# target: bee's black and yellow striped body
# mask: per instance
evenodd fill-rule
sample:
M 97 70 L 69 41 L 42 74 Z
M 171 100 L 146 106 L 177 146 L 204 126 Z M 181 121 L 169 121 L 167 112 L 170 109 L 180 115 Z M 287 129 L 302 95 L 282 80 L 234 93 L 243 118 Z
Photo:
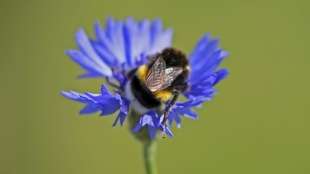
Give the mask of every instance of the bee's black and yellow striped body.
M 188 62 L 185 55 L 181 52 L 177 50 L 172 48 L 167 48 L 163 52 L 156 55 L 150 58 L 149 64 L 142 65 L 139 67 L 133 70 L 129 74 L 129 81 L 126 86 L 126 96 L 131 99 L 132 105 L 137 112 L 143 113 L 150 109 L 155 109 L 160 108 L 162 103 L 169 101 L 176 91 L 180 92 L 184 91 L 187 87 L 187 82 L 186 84 L 188 73 L 189 73 Z M 165 62 L 167 68 L 172 67 L 181 67 L 183 71 L 175 78 L 171 85 L 164 89 L 153 92 L 149 89 L 145 83 L 147 76 L 154 62 L 158 57 L 162 57 Z

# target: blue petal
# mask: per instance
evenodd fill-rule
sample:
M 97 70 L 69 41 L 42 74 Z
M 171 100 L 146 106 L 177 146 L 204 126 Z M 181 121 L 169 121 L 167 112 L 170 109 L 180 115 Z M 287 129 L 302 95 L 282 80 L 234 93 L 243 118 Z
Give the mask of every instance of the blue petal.
M 102 95 L 107 96 L 111 96 L 111 94 L 106 86 L 107 85 L 102 85 L 100 90 L 101 94 Z
M 79 112 L 82 114 L 88 114 L 93 113 L 99 111 L 100 107 L 95 100 L 91 97 L 90 97 L 91 95 L 96 96 L 98 95 L 96 94 L 89 94 L 91 93 L 85 94 L 81 94 L 74 91 L 67 91 L 69 92 L 63 91 L 61 94 L 65 97 L 72 100 L 86 104 L 86 106 Z
M 111 76 L 112 74 L 112 72 L 107 64 L 105 64 L 101 58 L 98 55 L 93 48 L 86 34 L 83 29 L 80 29 L 76 34 L 76 38 L 77 44 L 80 49 L 87 58 L 88 56 L 89 61 L 91 61 L 97 68 L 101 70 L 102 74 L 103 75 L 107 76 Z
M 194 83 L 198 82 L 204 79 L 209 75 L 216 69 L 223 59 L 225 57 L 221 57 L 221 50 L 213 52 L 209 57 L 205 57 L 205 61 L 201 60 L 201 62 L 195 66 L 193 64 L 192 67 L 192 74 L 190 78 L 190 81 Z M 199 66 L 200 65 L 202 66 Z
M 141 123 L 140 125 L 139 121 L 132 130 L 132 131 L 136 133 L 139 132 L 142 127 L 143 127 Z
M 114 57 L 114 55 L 109 53 L 107 49 L 104 49 L 104 47 L 101 43 L 94 41 L 92 41 L 92 45 L 94 49 L 97 53 L 108 66 L 113 67 L 117 66 L 118 63 L 117 58 Z
M 130 104 L 129 100 L 125 99 L 127 98 L 121 97 L 121 96 L 117 94 L 116 97 L 118 100 L 120 104 L 120 111 L 115 121 L 114 120 L 113 126 L 117 126 L 115 125 L 119 122 L 121 126 L 122 126 L 128 114 L 129 108 L 129 104 Z
M 114 20 L 110 18 L 107 22 L 106 34 L 109 38 L 109 43 L 106 44 L 109 45 L 110 50 L 113 54 L 118 59 L 120 63 L 126 63 L 125 47 L 124 43 L 123 28 L 123 23 L 120 21 L 114 21 Z
M 180 113 L 184 115 L 183 116 L 193 119 L 197 119 L 197 114 L 193 111 L 188 108 L 186 108 L 180 111 Z
M 191 64 L 197 64 L 199 67 L 199 64 L 204 57 L 208 57 L 210 54 L 216 50 L 217 50 L 218 43 L 219 43 L 218 39 L 212 39 L 209 33 L 207 33 L 199 40 L 190 57 L 191 57 Z
M 77 50 L 69 50 L 65 52 L 67 53 L 66 54 L 71 57 L 72 60 L 77 63 L 83 68 L 88 71 L 87 73 L 89 77 L 96 76 L 105 76 L 105 72 L 92 61 L 86 56 L 81 52 Z
M 215 85 L 222 80 L 226 78 L 229 73 L 227 69 L 222 69 L 216 72 L 217 79 L 215 80 L 214 85 Z
M 149 114 L 151 113 L 147 113 L 143 115 L 142 115 L 139 120 L 136 124 L 136 125 L 133 129 L 134 133 L 135 132 L 141 131 L 139 130 L 146 125 L 152 126 L 154 127 L 153 119 L 151 115 Z
M 145 126 L 147 126 L 148 130 L 149 137 L 152 139 L 154 139 L 156 135 L 157 131 L 159 128 L 157 124 L 157 123 L 160 118 L 157 114 L 157 113 L 153 111 L 149 111 L 141 116 L 139 120 L 136 124 L 134 128 L 131 130 L 134 132 L 138 132 Z
M 216 90 L 212 87 L 227 76 L 228 72 L 227 70 L 217 70 L 222 60 L 229 54 L 225 51 L 224 51 L 218 47 L 219 43 L 218 39 L 212 39 L 209 34 L 207 34 L 201 38 L 194 49 L 190 57 L 190 65 L 192 70 L 189 79 L 189 89 L 184 93 L 186 97 L 191 98 L 189 99 L 201 98 L 205 101 L 210 100 L 214 94 Z
M 186 117 L 192 119 L 197 119 L 197 114 L 192 110 L 194 107 L 198 107 L 205 101 L 200 98 L 195 98 L 197 99 L 193 99 L 183 102 L 177 102 L 170 111 L 168 117 L 170 127 L 175 120 L 177 127 L 180 127 L 181 121 L 181 117 Z
M 147 125 L 150 126 L 155 127 L 154 120 L 153 121 L 154 117 L 152 114 L 154 113 L 147 113 L 149 114 L 145 114 L 143 117 L 142 115 L 141 122 L 142 127 L 143 126 Z
M 176 127 L 179 128 L 181 127 L 181 118 L 179 117 L 182 117 L 173 110 L 172 109 L 169 113 L 168 118 L 168 122 L 171 127 L 173 122 L 177 123 L 176 124 Z
M 107 102 L 101 104 L 101 112 L 100 114 L 101 116 L 110 115 L 117 111 L 120 107 L 120 105 L 118 101 L 113 99 L 107 99 Z
M 129 101 L 127 99 L 123 98 L 122 99 L 121 106 L 119 115 L 120 119 L 120 123 L 122 126 L 124 122 L 127 115 L 128 115 L 129 107 Z
M 110 60 L 108 61 L 114 62 L 117 64 L 121 63 L 120 62 L 119 58 L 113 52 L 112 46 L 114 46 L 110 43 L 111 41 L 111 39 L 109 39 L 113 36 L 108 36 L 108 32 L 102 29 L 99 23 L 100 22 L 96 22 L 94 26 L 95 34 L 97 38 L 98 44 L 99 42 L 97 49 L 95 49 L 101 52 L 98 54 L 105 57 Z M 108 26 L 107 27 L 108 29 Z
M 91 103 L 92 104 L 87 104 L 80 112 L 80 114 L 84 115 L 85 114 L 89 114 L 94 113 L 99 111 L 100 109 L 98 106 Z
M 166 125 L 162 127 L 162 131 L 170 138 L 174 137 L 173 136 L 173 134 L 169 127 Z
M 132 19 L 129 18 L 123 26 L 122 30 L 123 34 L 124 45 L 124 49 L 126 60 L 127 65 L 130 67 L 132 67 L 133 63 L 132 50 L 132 45 L 139 45 L 138 42 L 134 43 L 132 42 L 133 38 L 132 33 L 130 31 L 134 26 Z
M 69 92 L 63 91 L 61 94 L 67 98 L 75 101 L 80 102 L 85 104 L 85 106 L 80 112 L 80 114 L 89 114 L 97 112 L 100 112 L 100 115 L 110 115 L 117 111 L 117 110 L 121 110 L 120 111 L 118 118 L 120 118 L 120 122 L 122 125 L 128 113 L 129 106 L 129 102 L 124 98 L 120 98 L 122 97 L 118 94 L 113 95 L 109 92 L 106 86 L 102 85 L 101 90 L 101 94 L 86 93 L 82 94 L 77 92 L 71 91 L 67 91 Z

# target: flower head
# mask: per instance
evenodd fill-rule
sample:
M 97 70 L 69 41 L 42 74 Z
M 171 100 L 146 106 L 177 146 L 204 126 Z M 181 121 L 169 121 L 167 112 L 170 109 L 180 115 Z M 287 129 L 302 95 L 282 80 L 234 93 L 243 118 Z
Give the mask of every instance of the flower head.
M 78 49 L 65 51 L 70 58 L 82 67 L 86 72 L 79 77 L 86 78 L 102 78 L 106 79 L 106 84 L 114 89 L 111 93 L 106 86 L 102 84 L 100 92 L 96 94 L 88 92 L 82 94 L 74 91 L 63 91 L 62 95 L 69 99 L 85 104 L 85 106 L 80 112 L 80 114 L 88 114 L 98 112 L 103 116 L 110 115 L 118 111 L 114 126 L 119 122 L 122 126 L 127 116 L 131 118 L 130 111 L 133 110 L 138 111 L 139 115 L 134 124 L 133 128 L 133 132 L 139 132 L 142 128 L 147 127 L 149 138 L 154 138 L 158 130 L 162 131 L 169 136 L 173 136 L 169 127 L 175 122 L 178 128 L 181 124 L 182 117 L 187 117 L 192 119 L 196 119 L 197 115 L 192 109 L 198 107 L 203 103 L 212 99 L 215 92 L 214 86 L 220 81 L 225 78 L 228 73 L 226 69 L 219 69 L 218 66 L 227 55 L 228 53 L 219 48 L 217 39 L 212 39 L 208 33 L 200 39 L 193 51 L 188 57 L 189 61 L 190 72 L 186 82 L 188 87 L 181 93 L 187 100 L 182 102 L 178 101 L 168 108 L 167 116 L 161 108 L 143 109 L 139 109 L 141 104 L 131 97 L 127 90 L 132 72 L 142 65 L 148 64 L 151 56 L 159 53 L 166 48 L 171 47 L 172 35 L 172 30 L 163 28 L 161 21 L 157 19 L 152 21 L 148 20 L 136 21 L 130 18 L 120 22 L 109 17 L 104 28 L 97 21 L 94 26 L 96 39 L 89 39 L 82 28 L 76 34 L 76 40 Z M 168 107 L 170 99 L 164 103 Z M 167 124 L 162 120 L 167 120 Z

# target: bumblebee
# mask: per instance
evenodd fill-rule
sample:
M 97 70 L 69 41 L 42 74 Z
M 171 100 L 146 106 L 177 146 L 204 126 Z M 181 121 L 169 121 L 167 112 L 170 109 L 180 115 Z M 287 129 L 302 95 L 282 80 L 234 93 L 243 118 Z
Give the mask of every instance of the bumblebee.
M 140 113 L 144 113 L 151 109 L 157 110 L 164 114 L 163 124 L 165 123 L 170 109 L 175 103 L 180 93 L 184 92 L 188 88 L 187 80 L 189 72 L 189 66 L 188 61 L 184 53 L 174 48 L 165 48 L 162 52 L 149 57 L 149 63 L 142 65 L 128 73 L 128 78 L 129 80 L 125 87 L 125 92 L 126 96 L 130 99 L 133 107 L 136 111 Z M 163 104 L 165 104 L 165 108 L 163 110 L 161 109 Z

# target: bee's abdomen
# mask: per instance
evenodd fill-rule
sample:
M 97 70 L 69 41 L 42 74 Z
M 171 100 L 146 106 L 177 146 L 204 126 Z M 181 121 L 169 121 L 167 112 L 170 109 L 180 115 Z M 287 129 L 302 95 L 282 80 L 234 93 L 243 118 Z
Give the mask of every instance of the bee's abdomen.
M 140 104 L 149 109 L 152 108 L 156 108 L 160 106 L 161 104 L 161 102 L 152 94 L 150 90 L 148 90 L 146 86 L 137 78 L 139 77 L 134 76 L 131 81 L 131 90 L 134 96 L 139 102 Z

